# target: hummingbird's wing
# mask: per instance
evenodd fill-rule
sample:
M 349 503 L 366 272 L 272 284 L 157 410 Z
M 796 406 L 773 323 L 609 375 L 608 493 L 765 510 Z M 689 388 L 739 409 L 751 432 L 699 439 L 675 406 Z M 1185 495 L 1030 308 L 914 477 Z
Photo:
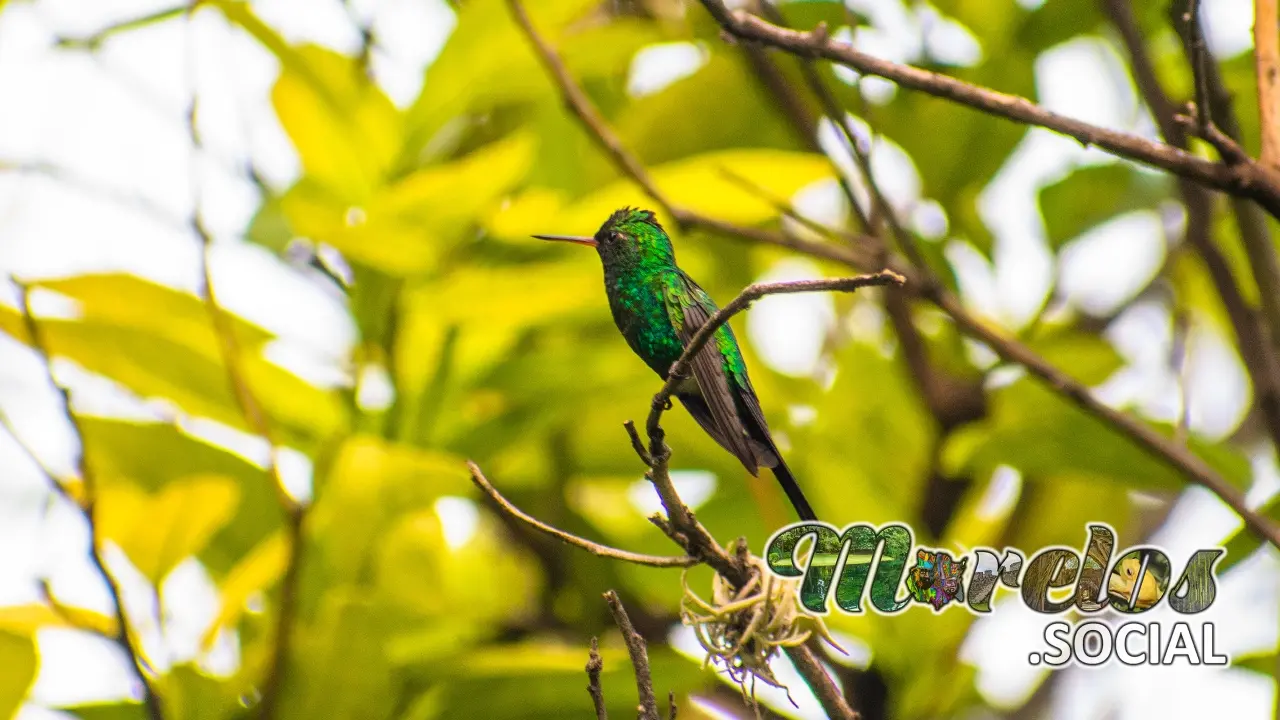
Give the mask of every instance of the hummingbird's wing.
M 690 413 L 709 435 L 740 460 L 749 472 L 756 476 L 760 465 L 772 466 L 776 461 L 762 444 L 752 438 L 740 415 L 737 400 L 742 393 L 736 392 L 725 368 L 725 359 L 718 344 L 719 337 L 713 337 L 693 358 L 691 369 L 701 395 L 682 394 L 678 396 Z M 717 309 L 706 293 L 682 272 L 676 272 L 665 294 L 668 312 L 682 344 L 686 345 Z
M 738 458 L 753 476 L 758 476 L 758 467 L 770 467 L 798 514 L 804 520 L 815 521 L 816 515 L 776 448 L 730 328 L 725 324 L 695 357 L 692 366 L 699 393 L 681 392 L 676 395 L 695 419 L 712 438 Z M 716 311 L 716 304 L 692 279 L 677 269 L 665 295 L 669 316 L 681 341 L 686 347 L 696 333 Z

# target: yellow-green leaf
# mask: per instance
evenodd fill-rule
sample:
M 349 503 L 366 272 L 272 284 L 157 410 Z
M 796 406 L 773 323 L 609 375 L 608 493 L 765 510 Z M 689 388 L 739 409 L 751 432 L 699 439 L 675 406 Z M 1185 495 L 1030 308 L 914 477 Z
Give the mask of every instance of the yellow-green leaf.
M 209 540 L 231 517 L 239 500 L 239 487 L 233 479 L 221 476 L 197 476 L 169 483 L 156 496 L 127 485 L 119 485 L 103 489 L 98 499 L 97 520 L 101 534 L 121 547 L 140 572 L 154 583 L 158 583 L 183 559 L 199 552 Z
M 272 92 L 272 101 L 281 122 L 297 150 L 306 174 L 350 204 L 362 203 L 381 184 L 399 152 L 402 141 L 402 123 L 398 110 L 352 59 L 323 48 L 308 45 L 297 48 L 298 56 L 307 68 L 306 75 L 290 65 L 285 66 Z M 323 91 L 317 88 L 316 77 L 323 85 Z
M 432 267 L 437 257 L 455 245 L 465 230 L 526 173 L 532 161 L 535 142 L 533 135 L 521 132 L 485 146 L 453 162 L 424 168 L 392 184 L 371 189 L 359 203 L 338 193 L 312 176 L 305 177 L 282 197 L 282 207 L 295 233 L 330 245 L 343 252 L 348 259 L 397 275 L 420 273 Z
M 10 718 L 14 716 L 23 703 L 37 672 L 39 658 L 34 638 L 0 630 L 0 718 Z

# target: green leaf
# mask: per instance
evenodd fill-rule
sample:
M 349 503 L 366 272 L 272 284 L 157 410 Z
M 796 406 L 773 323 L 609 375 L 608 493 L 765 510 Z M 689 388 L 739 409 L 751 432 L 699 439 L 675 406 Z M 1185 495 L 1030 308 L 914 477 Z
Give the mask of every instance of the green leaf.
M 458 12 L 458 25 L 427 72 L 422 93 L 408 112 L 409 139 L 403 164 L 414 168 L 420 161 L 421 153 L 450 121 L 473 114 L 481 114 L 501 105 L 553 97 L 556 91 L 525 35 L 513 22 L 509 8 L 500 0 L 478 0 L 464 4 Z M 580 23 L 569 29 L 570 22 L 582 18 L 594 5 L 593 0 L 547 0 L 525 6 L 537 33 L 559 50 L 569 72 L 583 84 L 597 77 L 624 77 L 632 54 L 644 43 L 657 39 L 652 30 L 639 31 L 636 24 Z
M 1088 33 L 1102 25 L 1105 21 L 1095 4 L 1082 4 L 1066 0 L 1046 0 L 1041 6 L 1027 14 L 1017 31 L 1016 36 L 1019 43 L 1034 50 L 1041 51 L 1059 44 L 1077 36 Z M 973 27 L 983 28 L 979 20 Z
M 276 195 L 265 196 L 262 204 L 254 215 L 245 234 L 246 239 L 278 253 L 283 252 L 295 235 L 284 210 L 281 197 Z
M 1105 338 L 1065 325 L 1039 326 L 1034 336 L 1026 340 L 1026 345 L 1055 367 L 1062 368 L 1073 378 L 1088 386 L 1097 386 L 1126 364 L 1122 356 Z
M 0 674 L 0 717 L 8 718 L 14 716 L 23 704 L 36 675 L 39 664 L 39 657 L 34 639 L 30 636 L 14 634 L 5 630 L 0 630 L 0 667 L 4 670 Z
M 818 417 L 811 426 L 786 430 L 795 448 L 787 458 L 820 515 L 840 520 L 856 518 L 871 524 L 915 518 L 917 498 L 929 471 L 934 432 L 934 424 L 902 362 L 884 356 L 879 350 L 864 342 L 853 342 L 838 352 L 835 382 L 812 403 Z M 857 442 L 857 462 L 851 463 L 846 460 L 852 442 Z
M 289 669 L 286 673 L 278 716 L 284 720 L 301 720 L 322 717 L 333 720 L 380 720 L 391 716 L 396 695 L 384 649 L 385 640 L 392 627 L 391 621 L 365 594 L 342 588 L 331 588 L 322 597 L 314 618 L 299 629 Z
M 1172 185 L 1168 177 L 1141 171 L 1126 163 L 1111 164 L 1078 168 L 1061 180 L 1042 189 L 1039 195 L 1039 203 L 1051 247 L 1057 249 L 1094 227 L 1116 216 L 1132 211 L 1156 208 L 1161 201 L 1168 198 Z
M 325 544 L 325 557 L 337 578 L 356 578 L 367 569 L 378 543 L 399 517 L 429 506 L 442 495 L 471 495 L 472 489 L 464 459 L 439 451 L 424 450 L 385 441 L 371 435 L 356 435 L 345 442 L 339 451 L 328 478 L 320 479 L 316 489 L 316 503 L 309 518 L 309 525 Z
M 740 148 L 791 150 L 797 146 L 797 135 L 773 98 L 739 52 L 715 51 L 699 71 L 673 83 L 660 91 L 634 100 L 616 120 L 616 130 L 625 145 L 648 165 L 656 165 L 713 151 Z M 793 72 L 796 82 L 801 82 L 798 72 Z
M 542 578 L 525 552 L 510 546 L 496 530 L 499 521 L 482 515 L 476 533 L 461 547 L 451 547 L 446 542 L 440 520 L 434 510 L 423 510 L 403 516 L 388 529 L 379 549 L 374 574 L 380 600 L 413 616 L 448 617 L 455 622 L 492 622 L 524 616 L 534 612 Z

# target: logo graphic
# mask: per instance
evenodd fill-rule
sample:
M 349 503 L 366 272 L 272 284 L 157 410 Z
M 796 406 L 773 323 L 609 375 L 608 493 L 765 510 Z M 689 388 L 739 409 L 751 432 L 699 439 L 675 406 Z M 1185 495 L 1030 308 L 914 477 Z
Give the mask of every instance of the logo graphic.
M 1220 547 L 1196 550 L 1175 575 L 1168 553 L 1154 546 L 1137 546 L 1116 553 L 1116 533 L 1108 524 L 1088 523 L 1084 553 L 1068 547 L 1046 547 L 1028 557 L 1017 549 L 978 548 L 956 556 L 944 550 L 914 547 L 911 529 L 903 523 L 850 525 L 841 530 L 826 523 L 806 522 L 790 525 L 773 534 L 765 549 L 765 561 L 771 573 L 786 579 L 800 578 L 796 592 L 803 607 L 813 614 L 827 615 L 832 605 L 844 613 L 856 615 L 871 610 L 884 616 L 900 613 L 913 603 L 930 607 L 935 614 L 960 605 L 976 615 L 988 614 L 998 586 L 1017 592 L 1023 604 L 1037 613 L 1093 615 L 1109 609 L 1123 617 L 1139 615 L 1163 604 L 1180 615 L 1193 615 L 1205 611 L 1216 598 L 1215 567 L 1226 551 Z M 1074 661 L 1087 666 L 1102 664 L 1114 656 L 1124 664 L 1170 664 L 1181 658 L 1191 664 L 1225 665 L 1229 660 L 1214 649 L 1213 623 L 1203 622 L 1197 637 L 1189 622 L 1172 622 L 1172 630 L 1164 633 L 1160 624 L 1128 622 L 1114 626 L 1098 619 L 1084 618 L 1080 623 L 1054 622 L 1045 628 L 1045 641 L 1055 653 L 1032 653 L 1028 662 L 1058 667 Z
M 920 548 L 917 552 L 917 564 L 908 572 L 906 586 L 915 602 L 931 604 L 936 612 L 952 600 L 964 601 L 963 576 L 968 560 L 963 559 L 956 563 L 947 552 L 931 552 Z

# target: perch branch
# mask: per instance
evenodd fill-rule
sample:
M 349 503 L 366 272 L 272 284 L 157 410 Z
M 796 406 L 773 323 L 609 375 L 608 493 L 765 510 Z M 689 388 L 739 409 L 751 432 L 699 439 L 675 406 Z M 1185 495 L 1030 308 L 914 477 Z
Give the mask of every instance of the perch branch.
M 1147 164 L 1226 192 L 1255 200 L 1276 217 L 1280 217 L 1280 175 L 1255 164 L 1230 166 L 1206 160 L 1169 145 L 1148 140 L 1139 136 L 1107 129 L 1054 113 L 1022 97 L 1008 94 L 914 67 L 883 60 L 859 51 L 849 44 L 831 39 L 824 25 L 808 33 L 780 27 L 743 11 L 731 11 L 719 0 L 701 0 L 703 4 L 727 32 L 741 40 L 758 42 L 804 57 L 820 57 L 845 66 L 864 74 L 879 76 L 903 87 L 920 91 L 1020 123 L 1041 127 L 1072 137 L 1086 145 L 1095 145 L 1109 152 Z
M 130 659 L 130 667 L 141 686 L 143 704 L 150 720 L 164 720 L 164 711 L 154 685 L 146 669 L 147 665 L 142 649 L 131 633 L 124 606 L 120 584 L 107 567 L 102 552 L 102 540 L 97 523 L 96 507 L 98 486 L 85 449 L 85 435 L 72 405 L 69 390 L 55 378 L 52 368 L 52 354 L 31 308 L 29 287 L 24 283 L 12 278 L 20 293 L 20 307 L 25 330 L 33 348 L 40 357 L 46 379 L 59 394 L 64 414 L 80 442 L 81 447 L 75 461 L 82 484 L 82 497 L 77 499 L 25 443 L 15 431 L 7 416 L 3 418 L 6 428 L 26 454 L 31 458 L 46 476 L 54 490 L 74 505 L 85 519 L 89 532 L 89 559 L 106 586 L 114 611 L 117 632 L 110 638 Z
M 609 590 L 604 595 L 627 647 L 635 673 L 639 701 L 638 714 L 644 720 L 660 720 L 648 659 L 645 639 L 634 628 L 622 604 L 615 591 Z
M 893 285 L 902 286 L 907 280 L 901 275 L 888 269 L 878 273 L 849 278 L 753 284 L 744 289 L 734 300 L 714 313 L 697 331 L 686 346 L 677 361 L 673 364 L 661 389 L 654 397 L 646 426 L 650 435 L 660 434 L 660 420 L 677 386 L 685 376 L 693 359 L 719 329 L 733 316 L 746 309 L 752 302 L 767 295 L 825 291 L 852 292 L 865 287 Z M 658 455 L 660 450 L 650 446 L 650 455 Z
M 467 462 L 474 484 L 490 498 L 503 512 L 534 529 L 568 544 L 581 548 L 595 555 L 652 567 L 688 567 L 698 563 L 697 559 L 689 556 L 658 556 L 636 553 L 607 546 L 582 538 L 544 523 L 522 511 L 500 494 L 474 462 Z

